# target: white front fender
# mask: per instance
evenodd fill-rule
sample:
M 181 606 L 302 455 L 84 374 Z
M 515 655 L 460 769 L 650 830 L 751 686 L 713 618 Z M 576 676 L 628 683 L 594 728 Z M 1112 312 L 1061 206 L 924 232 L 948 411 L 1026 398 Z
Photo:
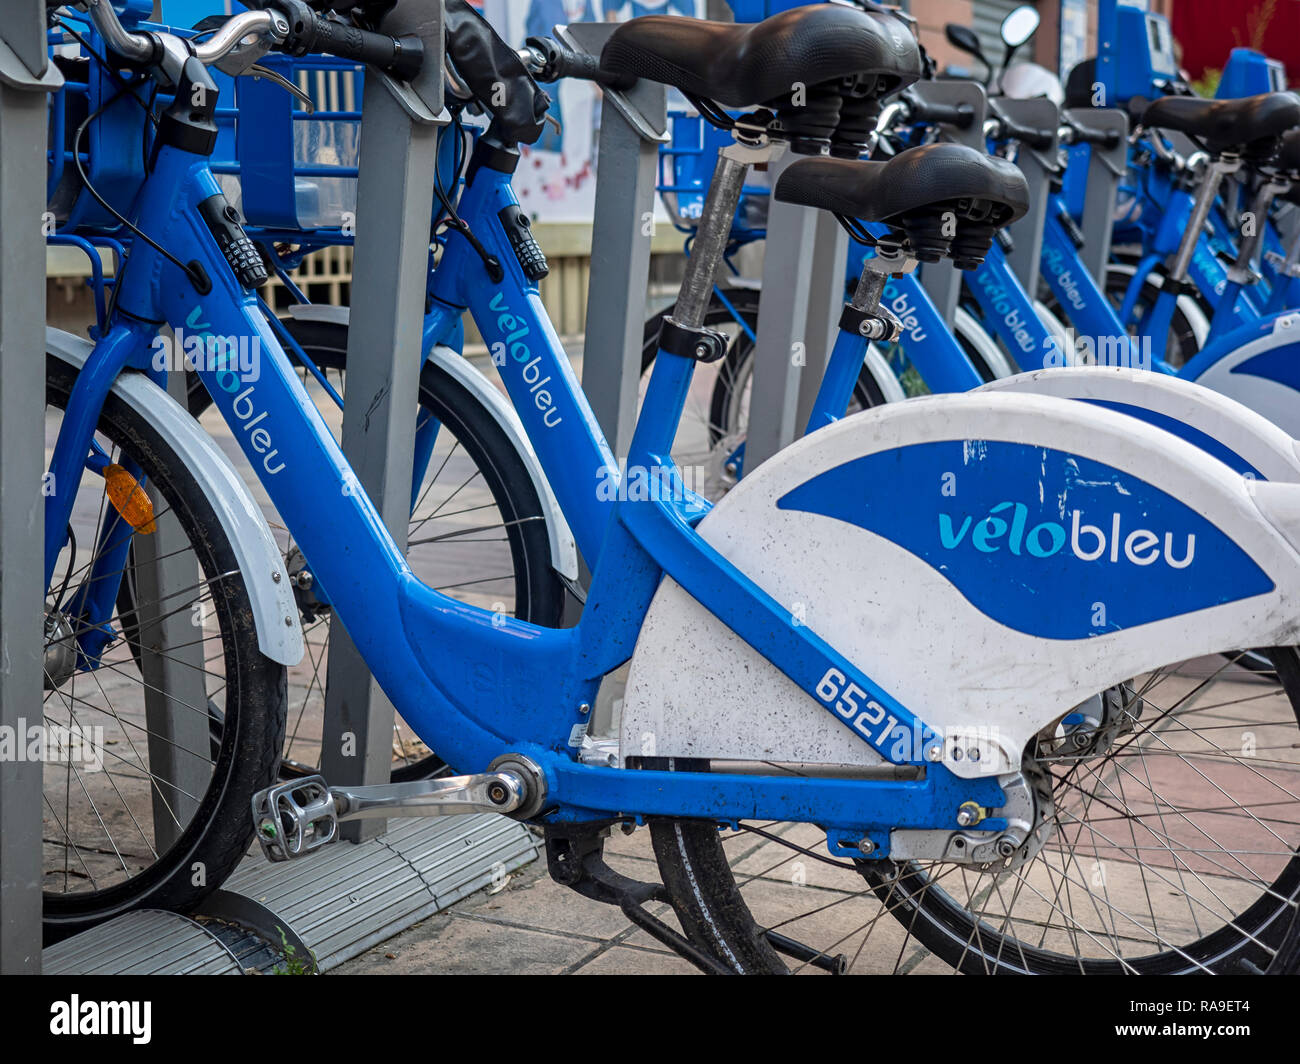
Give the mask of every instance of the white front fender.
M 255 616 L 259 648 L 268 658 L 287 666 L 296 665 L 303 657 L 304 645 L 297 607 L 288 580 L 283 578 L 284 561 L 261 512 L 239 475 L 219 447 L 183 407 L 142 373 L 124 373 L 115 380 L 111 393 L 136 411 L 163 436 L 209 500 L 234 551 Z M 47 326 L 46 350 L 79 372 L 93 349 L 92 342 Z

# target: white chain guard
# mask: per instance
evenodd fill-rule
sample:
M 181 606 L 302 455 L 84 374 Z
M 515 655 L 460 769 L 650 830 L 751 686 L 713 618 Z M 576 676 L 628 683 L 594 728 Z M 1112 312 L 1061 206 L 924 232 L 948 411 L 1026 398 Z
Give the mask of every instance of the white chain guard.
M 747 476 L 699 523 L 701 537 L 926 723 L 942 732 L 983 735 L 980 762 L 944 760 L 959 776 L 1019 770 L 1021 750 L 1033 735 L 1100 690 L 1174 660 L 1237 648 L 1295 643 L 1300 626 L 1300 485 L 1248 481 L 1186 442 L 1156 428 L 1095 405 L 1048 396 L 980 392 L 897 402 L 845 419 L 791 445 Z M 881 756 L 690 597 L 667 576 L 652 601 L 633 656 L 620 721 L 620 756 L 683 757 L 859 766 L 880 763 Z M 960 572 L 964 590 L 914 551 L 938 549 L 940 513 L 982 527 L 1005 473 L 1034 477 L 1037 464 L 1014 468 L 1002 456 L 1031 454 L 1030 448 L 1050 448 L 1055 460 L 1102 463 L 1114 474 L 1114 482 L 1037 479 L 1038 507 L 1054 507 L 1068 529 L 1071 508 L 1082 505 L 1084 525 L 1100 525 L 1094 489 L 1121 509 L 1152 487 L 1164 493 L 1162 507 L 1122 514 L 1121 536 L 1142 557 L 1142 515 L 1196 522 L 1201 516 L 1201 552 L 1180 572 L 1165 571 L 1168 563 L 1130 564 L 1127 555 L 1084 562 L 1069 541 L 1050 558 L 957 553 L 975 541 L 962 539 L 948 568 Z M 840 517 L 778 506 L 778 500 L 826 473 L 873 454 L 872 512 L 910 522 L 930 544 L 899 542 Z M 1010 587 L 1009 601 L 1029 601 L 1047 624 L 1087 625 L 1070 610 L 1084 602 L 1125 615 L 1171 599 L 1150 599 L 1156 585 L 1221 595 L 1218 601 L 1183 612 L 1066 637 L 1034 633 L 988 615 L 967 594 L 998 610 L 996 595 Z M 904 464 L 916 455 L 954 454 L 952 497 L 941 482 L 919 482 Z M 1027 564 L 1056 558 L 1061 565 L 1050 604 L 1036 598 L 1036 570 Z M 1246 585 L 1227 570 L 1241 560 L 1270 589 L 1235 598 Z M 851 489 L 834 505 L 862 506 Z M 900 471 L 882 483 L 879 469 Z

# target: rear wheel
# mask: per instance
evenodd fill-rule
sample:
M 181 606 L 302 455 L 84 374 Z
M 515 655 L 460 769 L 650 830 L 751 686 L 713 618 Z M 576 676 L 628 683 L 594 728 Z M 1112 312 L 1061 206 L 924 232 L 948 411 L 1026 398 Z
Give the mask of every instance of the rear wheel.
M 435 364 L 427 361 L 421 370 L 416 431 L 434 434 L 412 505 L 407 534 L 408 562 L 419 579 L 454 598 L 540 625 L 558 626 L 564 603 L 565 587 L 552 565 L 545 511 L 527 468 L 507 434 L 469 389 Z M 303 663 L 290 670 L 288 732 L 285 745 L 285 775 L 312 774 L 319 768 L 333 611 L 315 595 L 309 566 L 287 529 L 276 531 L 298 596 L 307 648 Z M 289 318 L 283 323 L 329 383 L 346 402 L 347 325 Z M 426 778 L 446 771 L 446 766 L 398 715 L 393 728 L 391 780 L 400 781 Z M 305 368 L 299 374 L 337 436 L 342 412 Z M 191 381 L 191 411 L 200 415 L 211 403 L 201 382 Z M 213 413 L 215 431 L 221 424 Z
M 769 945 L 769 928 L 830 956 L 843 955 L 851 972 L 958 971 L 969 973 L 1175 974 L 1276 971 L 1295 957 L 1300 874 L 1300 653 L 1289 647 L 1255 652 L 1274 663 L 1269 675 L 1242 669 L 1225 654 L 1177 663 L 1123 685 L 1122 710 L 1081 730 L 1067 719 L 1040 735 L 1026 752 L 1026 769 L 1036 774 L 1048 831 L 1038 849 L 996 867 L 941 861 L 837 860 L 827 856 L 824 833 L 809 825 L 755 824 L 724 833 L 705 821 L 664 820 L 651 824 L 656 856 L 679 919 L 692 940 L 735 971 L 786 971 L 793 963 Z

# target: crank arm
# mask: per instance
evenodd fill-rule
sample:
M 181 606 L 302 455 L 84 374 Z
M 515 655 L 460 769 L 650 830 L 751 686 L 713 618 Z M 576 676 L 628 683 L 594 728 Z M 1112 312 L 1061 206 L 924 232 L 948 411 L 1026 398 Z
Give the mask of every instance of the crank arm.
M 433 816 L 475 813 L 509 813 L 519 808 L 525 801 L 525 783 L 513 772 L 505 771 L 380 785 L 330 788 L 340 822 L 376 817 Z
M 283 861 L 303 857 L 337 839 L 339 823 L 373 817 L 435 816 L 480 813 L 511 813 L 524 806 L 528 797 L 527 785 L 520 774 L 507 770 L 482 774 L 369 786 L 330 787 L 319 774 L 285 782 L 255 793 L 251 802 L 257 838 L 268 861 Z

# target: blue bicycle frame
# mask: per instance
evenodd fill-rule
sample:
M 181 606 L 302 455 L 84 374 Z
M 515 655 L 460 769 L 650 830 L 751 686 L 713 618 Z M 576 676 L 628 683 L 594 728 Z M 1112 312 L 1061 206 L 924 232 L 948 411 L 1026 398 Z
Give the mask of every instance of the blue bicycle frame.
M 432 285 L 447 330 L 468 307 L 486 336 L 506 343 L 509 355 L 501 369 L 508 391 L 595 573 L 580 622 L 571 629 L 549 629 L 496 615 L 433 590 L 415 578 L 311 401 L 254 296 L 239 285 L 198 208 L 220 191 L 205 156 L 163 143 L 133 211 L 137 225 L 182 262 L 192 263 L 188 274 L 142 240 L 136 242 L 120 279 L 109 324 L 74 385 L 50 467 L 62 489 L 46 499 L 46 578 L 48 587 L 105 395 L 120 371 L 149 368 L 152 341 L 163 323 L 250 344 L 261 354 L 257 379 L 245 379 L 229 364 L 203 364 L 200 377 L 371 670 L 400 713 L 424 740 L 461 771 L 480 771 L 506 751 L 530 756 L 546 774 L 549 819 L 585 820 L 650 815 L 695 816 L 727 822 L 754 818 L 811 822 L 827 830 L 832 851 L 860 855 L 856 842 L 868 834 L 886 856 L 893 827 L 955 827 L 955 812 L 964 800 L 996 809 L 1004 800 L 995 779 L 960 780 L 939 764 L 927 764 L 924 780 L 856 781 L 602 768 L 579 763 L 575 751 L 602 676 L 629 659 L 643 618 L 662 577 L 668 574 L 845 726 L 854 728 L 817 689 L 833 668 L 883 711 L 883 724 L 853 731 L 894 764 L 922 764 L 936 733 L 716 552 L 695 531 L 701 504 L 685 490 L 669 451 L 693 370 L 693 361 L 660 350 L 629 454 L 629 465 L 657 471 L 669 489 L 644 500 L 601 501 L 591 489 L 594 475 L 618 476 L 541 304 L 537 288 L 525 278 L 496 214 L 515 201 L 508 174 L 480 164 L 462 195 L 461 215 L 506 271 L 496 284 L 462 236 L 450 236 Z M 1001 832 L 1006 822 L 992 817 L 980 829 Z M 192 279 L 199 268 L 209 280 L 206 291 Z
M 1011 352 L 1022 370 L 1064 365 L 1064 356 L 1057 341 L 1038 316 L 1033 302 L 1010 266 L 1001 247 L 995 242 L 990 248 L 983 264 L 969 275 L 968 286 L 983 313 L 983 321 Z

